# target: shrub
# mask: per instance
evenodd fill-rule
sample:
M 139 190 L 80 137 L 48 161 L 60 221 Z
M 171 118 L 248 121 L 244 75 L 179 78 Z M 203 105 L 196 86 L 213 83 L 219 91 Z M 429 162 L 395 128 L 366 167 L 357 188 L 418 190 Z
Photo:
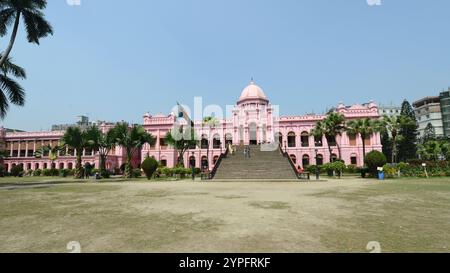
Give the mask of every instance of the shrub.
M 15 177 L 22 177 L 24 173 L 24 170 L 22 165 L 17 165 L 11 168 L 11 175 Z
M 386 156 L 382 153 L 378 151 L 372 151 L 366 155 L 366 159 L 365 160 L 370 173 L 375 177 L 377 177 L 378 170 L 376 170 L 380 167 L 382 167 L 387 163 L 387 159 Z
M 33 175 L 33 171 L 34 170 L 30 169 L 28 171 L 27 169 L 27 173 L 26 171 L 27 176 L 32 176 Z
M 43 176 L 53 176 L 53 173 L 51 169 L 44 169 L 42 173 L 43 173 Z
M 352 165 L 348 165 L 346 169 L 346 170 L 348 173 L 352 173 L 352 174 L 357 172 L 357 165 L 356 165 L 350 164 Z
M 161 169 L 161 173 L 167 177 L 173 177 L 174 173 L 174 170 L 170 168 L 166 167 L 165 167 Z
M 157 169 L 159 164 L 158 163 L 153 157 L 148 157 L 142 162 L 142 166 L 141 166 L 148 180 L 150 180 Z
M 33 176 L 41 176 L 42 174 L 42 170 L 40 169 L 36 169 L 35 171 L 34 169 Z
M 385 164 L 383 168 L 384 173 L 387 178 L 393 178 L 397 175 L 398 171 L 398 169 L 389 164 Z
M 339 176 L 342 175 L 342 174 L 346 168 L 346 166 L 344 162 L 340 161 L 335 161 L 337 162 L 332 163 L 333 172 L 334 170 Z
M 141 169 L 133 169 L 132 174 L 134 178 L 138 178 L 142 176 L 142 174 Z
M 0 177 L 4 177 L 6 173 L 6 169 L 5 169 L 4 165 L 0 165 Z
M 61 169 L 60 172 L 60 176 L 63 177 L 68 177 L 70 175 L 71 171 L 72 170 L 66 169 Z

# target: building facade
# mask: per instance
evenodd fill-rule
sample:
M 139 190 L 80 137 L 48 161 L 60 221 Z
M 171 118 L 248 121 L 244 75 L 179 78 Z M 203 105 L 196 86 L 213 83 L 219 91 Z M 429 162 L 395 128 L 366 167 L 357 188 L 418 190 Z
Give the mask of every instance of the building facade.
M 442 117 L 443 127 L 445 137 L 450 138 L 450 89 L 449 87 L 448 91 L 444 91 L 440 93 L 440 101 Z
M 431 97 L 426 97 L 419 100 L 413 103 L 413 105 L 417 121 L 419 126 L 418 131 L 419 135 L 417 136 L 420 138 L 424 137 L 425 130 L 430 123 L 434 128 L 436 133 L 436 137 L 443 137 L 444 135 L 443 123 L 442 118 L 440 97 L 436 96 L 429 96 Z
M 281 116 L 277 115 L 277 108 L 272 105 L 263 90 L 252 81 L 242 92 L 240 97 L 231 112 L 231 116 L 220 120 L 218 124 L 212 127 L 204 126 L 201 121 L 194 121 L 196 133 L 199 138 L 199 145 L 187 151 L 184 157 L 184 165 L 212 169 L 220 155 L 226 151 L 227 144 L 240 145 L 254 145 L 266 143 L 276 143 L 286 150 L 296 164 L 305 167 L 309 165 L 321 165 L 341 156 L 346 164 L 363 165 L 362 139 L 358 136 L 350 136 L 345 133 L 335 139 L 317 138 L 311 135 L 311 131 L 318 121 L 325 119 L 326 115 Z M 22 164 L 25 170 L 46 169 L 46 168 L 71 169 L 75 167 L 76 157 L 75 152 L 69 149 L 60 153 L 58 158 L 52 167 L 50 160 L 45 157 L 39 158 L 34 157 L 35 152 L 43 146 L 55 146 L 59 144 L 65 131 L 33 132 L 8 132 L 4 129 L 0 129 L 0 143 L 4 144 L 3 148 L 9 156 L 3 160 L 8 172 L 12 166 Z M 145 156 L 151 156 L 160 161 L 161 165 L 171 167 L 175 166 L 178 160 L 178 153 L 166 143 L 165 138 L 168 132 L 179 122 L 174 113 L 166 115 L 159 114 L 154 116 L 147 114 L 143 117 L 143 127 L 157 139 L 155 145 L 145 145 L 134 162 L 136 167 Z M 346 106 L 341 103 L 334 110 L 343 114 L 347 120 L 366 118 L 379 119 L 379 108 L 374 102 L 363 105 Z M 125 161 L 125 153 L 120 147 L 116 147 L 107 160 L 107 168 L 111 170 L 120 167 Z M 380 135 L 377 133 L 365 140 L 366 152 L 382 150 Z M 83 163 L 99 166 L 99 156 L 86 149 L 83 153 Z M 115 125 L 103 123 L 99 127 L 105 132 Z M 328 141 L 331 145 L 332 153 L 328 151 Z
M 326 116 L 322 115 L 288 116 L 277 116 L 276 108 L 271 105 L 269 99 L 261 88 L 252 81 L 243 91 L 232 111 L 231 117 L 219 120 L 219 124 L 212 128 L 202 125 L 202 121 L 195 121 L 195 129 L 200 141 L 200 145 L 186 152 L 184 159 L 185 166 L 194 166 L 200 168 L 213 168 L 217 159 L 226 150 L 227 144 L 240 145 L 246 145 L 266 143 L 278 143 L 288 152 L 294 162 L 302 167 L 330 162 L 331 158 L 339 158 L 339 150 L 336 144 L 340 144 L 340 154 L 346 164 L 363 165 L 362 144 L 360 137 L 346 135 L 346 133 L 334 140 L 323 138 L 316 138 L 311 135 L 311 131 L 318 121 L 323 120 Z M 165 137 L 177 122 L 177 118 L 174 114 L 153 116 L 148 114 L 144 116 L 143 125 L 149 133 L 157 137 L 155 146 L 146 145 L 142 151 L 142 159 L 146 156 L 153 156 L 163 165 L 173 167 L 178 160 L 177 153 L 166 144 Z M 373 102 L 366 105 L 359 105 L 347 106 L 340 104 L 336 107 L 336 111 L 343 114 L 347 120 L 363 118 L 372 118 L 376 119 L 380 117 L 377 105 Z M 366 139 L 366 153 L 374 150 L 381 151 L 382 147 L 379 133 L 373 135 L 370 139 Z M 328 148 L 328 140 L 332 147 L 332 154 L 330 155 Z
M 381 117 L 386 116 L 393 118 L 391 117 L 399 117 L 401 114 L 401 106 L 389 105 L 380 105 L 379 108 L 379 114 Z

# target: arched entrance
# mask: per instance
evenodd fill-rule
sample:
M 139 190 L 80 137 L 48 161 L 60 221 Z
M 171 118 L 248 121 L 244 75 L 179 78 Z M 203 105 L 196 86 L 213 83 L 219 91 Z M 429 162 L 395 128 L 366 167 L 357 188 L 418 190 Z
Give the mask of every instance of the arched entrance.
M 251 123 L 249 126 L 249 144 L 252 145 L 256 145 L 258 144 L 257 135 L 257 127 L 256 123 Z
M 195 156 L 191 156 L 189 159 L 189 167 L 191 168 L 196 167 L 196 160 Z

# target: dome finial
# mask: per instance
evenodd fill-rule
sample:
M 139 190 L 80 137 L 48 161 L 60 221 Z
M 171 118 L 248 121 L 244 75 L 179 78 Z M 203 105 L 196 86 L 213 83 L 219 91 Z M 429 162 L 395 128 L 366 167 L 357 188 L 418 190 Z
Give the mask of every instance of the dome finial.
M 254 79 L 252 76 L 251 79 L 250 84 L 253 85 L 255 84 Z

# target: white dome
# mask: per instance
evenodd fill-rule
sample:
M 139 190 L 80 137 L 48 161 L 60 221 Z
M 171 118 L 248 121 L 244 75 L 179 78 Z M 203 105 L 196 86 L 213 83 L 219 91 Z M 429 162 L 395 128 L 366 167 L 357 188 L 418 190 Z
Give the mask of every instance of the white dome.
M 239 100 L 240 101 L 251 99 L 257 99 L 268 100 L 267 97 L 262 89 L 252 81 L 251 81 L 249 85 L 243 90 Z

